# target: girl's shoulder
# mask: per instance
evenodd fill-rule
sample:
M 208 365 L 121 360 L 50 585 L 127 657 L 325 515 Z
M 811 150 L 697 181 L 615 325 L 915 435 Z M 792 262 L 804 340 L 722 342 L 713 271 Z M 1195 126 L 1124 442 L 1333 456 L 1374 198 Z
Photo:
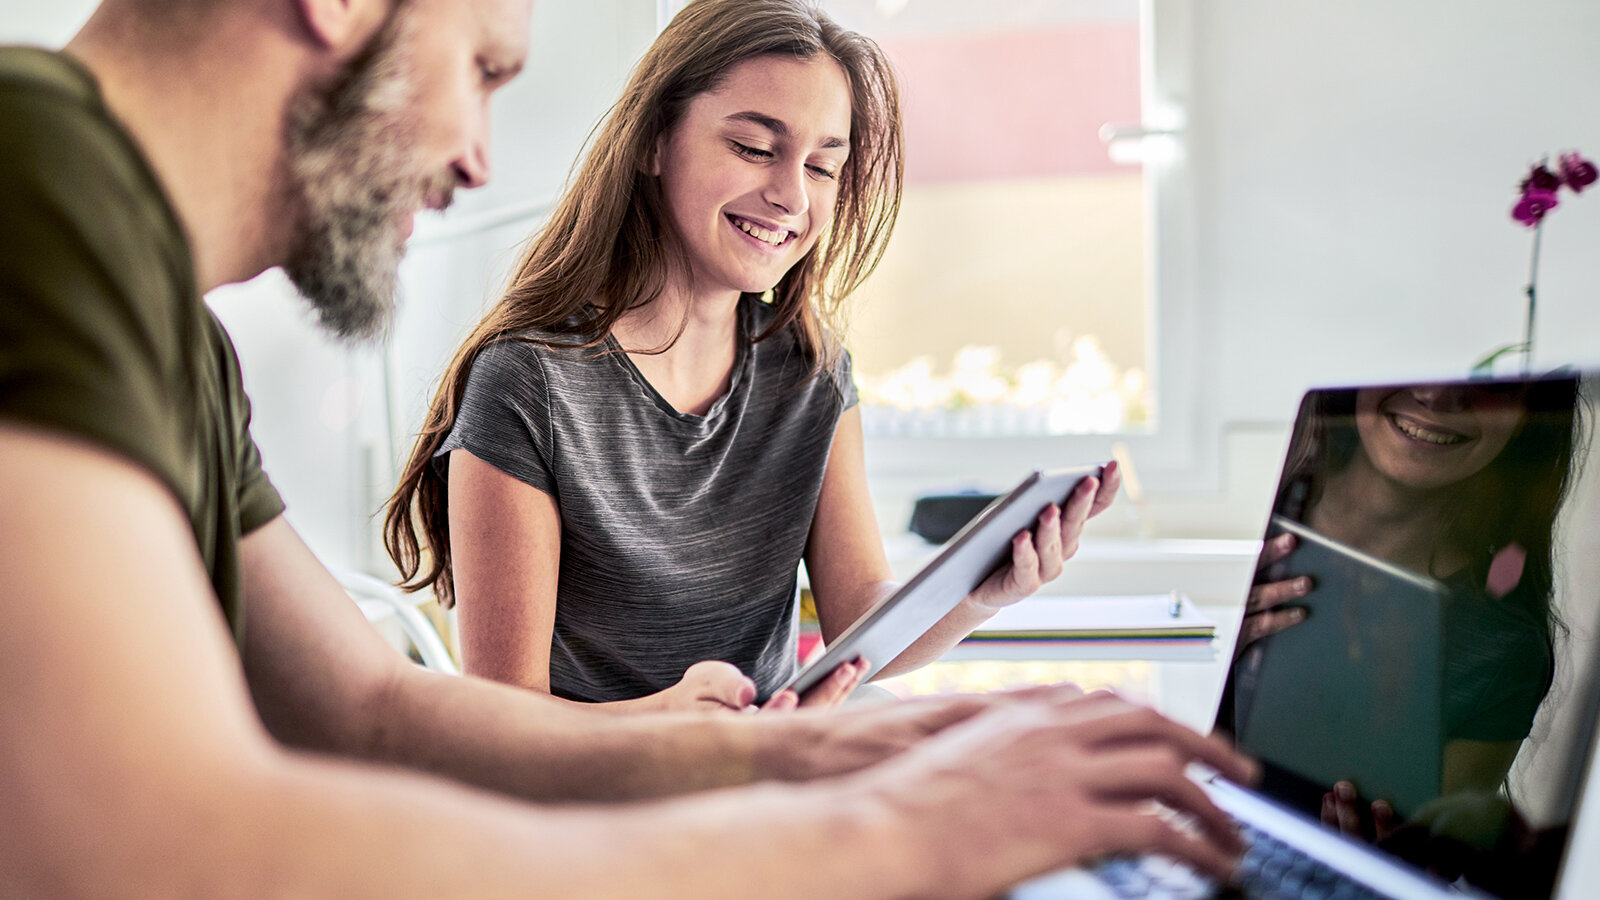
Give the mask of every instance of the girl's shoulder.
M 771 304 L 752 294 L 745 294 L 741 301 L 742 329 L 746 339 L 753 339 L 767 331 L 777 321 L 778 313 Z M 786 356 L 800 354 L 809 357 L 799 323 L 791 321 L 762 341 Z M 823 370 L 839 370 L 841 366 L 847 375 L 849 368 L 848 354 L 837 334 L 825 328 L 821 337 L 822 347 Z
M 523 368 L 580 367 L 593 365 L 608 352 L 608 342 L 591 343 L 583 337 L 535 328 L 504 334 L 493 340 L 480 351 L 476 365 Z
M 756 345 L 763 367 L 776 367 L 779 383 L 789 383 L 797 386 L 826 384 L 846 408 L 857 402 L 850 355 L 836 334 L 827 331 L 822 337 L 821 359 L 810 351 L 797 323 L 791 322 Z M 762 334 L 777 321 L 777 313 L 770 304 L 746 294 L 742 304 L 744 333 L 747 339 L 753 339 Z

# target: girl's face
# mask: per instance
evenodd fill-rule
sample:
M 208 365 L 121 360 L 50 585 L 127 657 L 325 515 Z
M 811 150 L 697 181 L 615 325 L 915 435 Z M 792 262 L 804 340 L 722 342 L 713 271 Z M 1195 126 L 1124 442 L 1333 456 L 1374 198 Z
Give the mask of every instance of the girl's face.
M 651 172 L 659 176 L 669 217 L 687 248 L 697 294 L 766 292 L 813 247 L 832 219 L 841 171 L 848 157 L 852 109 L 847 76 L 834 60 L 820 56 L 807 60 L 782 57 L 757 57 L 730 67 L 720 87 L 692 98 L 680 123 L 660 141 Z
M 1482 470 L 1501 453 L 1522 422 L 1525 414 L 1522 398 L 1518 394 L 1452 386 L 1429 385 L 1398 389 L 1365 389 L 1356 393 L 1356 425 L 1366 457 L 1379 472 L 1402 484 L 1421 490 L 1457 484 Z

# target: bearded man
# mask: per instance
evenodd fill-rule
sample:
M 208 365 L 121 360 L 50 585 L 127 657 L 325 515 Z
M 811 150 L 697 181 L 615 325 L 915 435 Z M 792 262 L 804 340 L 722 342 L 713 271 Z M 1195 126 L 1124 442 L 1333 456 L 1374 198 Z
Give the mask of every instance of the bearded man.
M 392 306 L 396 269 L 414 215 L 488 179 L 488 99 L 524 64 L 532 0 L 106 0 L 64 51 L 0 48 L 0 601 L 8 612 L 0 643 L 0 897 L 462 896 L 983 896 L 1036 872 L 1111 850 L 1159 848 L 1223 873 L 1237 839 L 1182 770 L 1193 759 L 1246 779 L 1250 764 L 1149 711 L 1063 688 L 1001 701 L 960 698 L 826 714 L 620 717 L 559 706 L 536 694 L 415 668 L 380 639 L 288 524 L 249 432 L 249 404 L 228 336 L 200 299 L 207 290 L 282 266 L 331 331 L 355 338 L 381 331 Z M 629 805 L 596 805 L 754 782 L 819 779 L 815 784 L 770 784 Z M 1148 814 L 1152 796 L 1197 818 L 1198 832 Z

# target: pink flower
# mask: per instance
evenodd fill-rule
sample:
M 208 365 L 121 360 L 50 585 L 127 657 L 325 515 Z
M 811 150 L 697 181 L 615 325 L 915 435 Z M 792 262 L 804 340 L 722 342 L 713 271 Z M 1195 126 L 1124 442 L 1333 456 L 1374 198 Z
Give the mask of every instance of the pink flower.
M 1585 159 L 1575 152 L 1563 154 L 1559 157 L 1559 168 L 1562 181 L 1576 193 L 1580 193 L 1587 187 L 1600 180 L 1600 173 L 1593 162 Z
M 1532 190 L 1554 192 L 1562 185 L 1562 179 L 1541 163 L 1533 167 L 1528 176 L 1520 183 L 1519 188 L 1522 192 L 1526 193 Z
M 1555 191 L 1533 187 L 1528 187 L 1512 210 L 1513 219 L 1529 228 L 1537 226 L 1547 212 L 1559 205 L 1559 201 Z

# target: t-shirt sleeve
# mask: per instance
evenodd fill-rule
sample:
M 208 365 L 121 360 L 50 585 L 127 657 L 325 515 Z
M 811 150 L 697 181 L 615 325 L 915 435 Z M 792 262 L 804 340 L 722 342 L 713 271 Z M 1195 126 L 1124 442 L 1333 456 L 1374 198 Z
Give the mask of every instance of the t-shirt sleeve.
M 166 400 L 165 386 L 181 379 L 189 369 L 175 340 L 173 298 L 190 292 L 186 260 L 172 245 L 174 226 L 151 185 L 128 162 L 104 124 L 61 97 L 0 87 L 0 217 L 0 411 L 0 417 L 73 434 L 131 459 L 180 493 L 185 469 L 181 437 L 192 424 Z
M 499 341 L 482 350 L 473 364 L 452 430 L 435 454 L 435 464 L 442 466 L 450 451 L 461 448 L 487 463 L 545 493 L 556 495 L 556 478 L 550 466 L 553 440 L 546 380 L 539 356 L 545 350 L 539 345 L 523 341 Z
M 833 377 L 841 397 L 841 412 L 859 404 L 859 395 L 853 379 L 853 362 L 848 350 L 842 351 L 834 370 Z
M 1454 621 L 1446 619 L 1446 688 L 1456 694 L 1452 699 L 1460 708 L 1461 724 L 1451 730 L 1451 737 L 1484 741 L 1515 741 L 1526 737 L 1551 683 L 1554 661 L 1547 633 L 1528 613 L 1519 611 L 1513 595 L 1497 601 L 1477 597 L 1473 602 L 1458 600 Z
M 282 514 L 287 506 L 261 466 L 260 454 L 249 433 L 248 422 L 248 399 L 244 418 L 241 422 L 242 435 L 238 447 L 237 469 L 238 475 L 238 504 L 241 534 L 249 534 Z
M 262 467 L 261 455 L 251 433 L 251 403 L 243 387 L 242 371 L 233 345 L 225 330 L 214 316 L 209 316 L 210 325 L 214 330 L 216 343 L 222 349 L 221 370 L 226 383 L 229 408 L 229 421 L 234 429 L 233 442 L 236 495 L 241 535 L 248 534 L 266 524 L 284 512 L 285 503 Z

